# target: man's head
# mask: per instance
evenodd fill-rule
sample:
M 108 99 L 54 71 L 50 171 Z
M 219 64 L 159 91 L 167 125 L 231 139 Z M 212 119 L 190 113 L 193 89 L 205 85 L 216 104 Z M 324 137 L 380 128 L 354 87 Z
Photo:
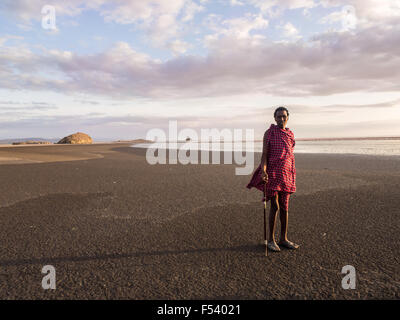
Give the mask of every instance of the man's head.
M 289 111 L 284 107 L 279 107 L 275 110 L 274 115 L 274 117 L 277 124 L 280 128 L 285 129 L 286 126 L 289 118 Z

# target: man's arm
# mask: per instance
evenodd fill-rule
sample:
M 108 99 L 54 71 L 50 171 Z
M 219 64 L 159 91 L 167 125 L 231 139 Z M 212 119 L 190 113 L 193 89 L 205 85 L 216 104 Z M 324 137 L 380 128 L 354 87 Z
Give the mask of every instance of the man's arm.
M 267 170 L 267 166 L 268 148 L 267 138 L 268 134 L 268 130 L 264 133 L 263 142 L 263 149 L 261 161 L 261 166 L 263 173 L 265 173 L 266 175 Z

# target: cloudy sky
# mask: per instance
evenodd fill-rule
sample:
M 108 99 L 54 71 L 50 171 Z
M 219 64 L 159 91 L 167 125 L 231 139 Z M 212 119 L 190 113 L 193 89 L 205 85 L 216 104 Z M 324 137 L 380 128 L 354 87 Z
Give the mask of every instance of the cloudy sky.
M 325 137 L 400 136 L 400 0 L 90 0 L 0 0 L 0 138 L 36 137 L 57 138 L 79 131 L 88 133 L 95 139 L 124 139 L 145 137 L 148 130 L 155 128 L 168 128 L 168 120 L 178 120 L 178 128 L 194 128 L 200 133 L 200 128 L 254 128 L 256 138 L 260 138 L 273 119 L 273 109 L 280 105 L 288 106 L 290 113 L 289 126 L 298 138 Z

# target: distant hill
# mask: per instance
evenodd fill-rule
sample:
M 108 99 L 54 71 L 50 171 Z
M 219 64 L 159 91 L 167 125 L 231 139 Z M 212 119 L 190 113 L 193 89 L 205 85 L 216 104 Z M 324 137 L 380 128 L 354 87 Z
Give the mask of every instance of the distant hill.
M 47 139 L 34 137 L 28 137 L 26 138 L 19 138 L 11 139 L 13 138 L 8 139 L 4 139 L 0 140 L 0 144 L 12 144 L 13 142 L 17 142 L 34 141 L 43 141 L 43 142 L 47 141 L 55 143 L 60 139 L 55 138 L 51 139 Z
M 154 141 L 142 139 L 134 139 L 132 140 L 118 140 L 113 142 L 124 143 L 151 143 Z
M 43 138 L 32 137 L 28 137 L 26 138 L 16 138 L 0 139 L 0 144 L 10 144 L 10 145 L 14 142 L 40 141 L 43 142 L 47 141 L 49 142 L 56 143 L 62 138 L 47 138 L 49 139 Z M 102 138 L 93 138 L 94 143 L 95 142 L 112 142 L 117 143 L 115 142 L 122 143 L 152 143 L 153 141 L 142 139 L 122 140 L 113 141 L 112 139 Z

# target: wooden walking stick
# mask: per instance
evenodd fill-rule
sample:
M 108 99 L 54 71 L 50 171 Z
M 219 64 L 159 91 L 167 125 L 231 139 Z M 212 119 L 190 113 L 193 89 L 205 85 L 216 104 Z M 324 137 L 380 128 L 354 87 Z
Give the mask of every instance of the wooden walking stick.
M 268 256 L 268 249 L 267 232 L 266 214 L 267 208 L 266 191 L 266 186 L 267 184 L 265 181 L 264 186 L 264 234 L 265 252 L 265 256 Z

